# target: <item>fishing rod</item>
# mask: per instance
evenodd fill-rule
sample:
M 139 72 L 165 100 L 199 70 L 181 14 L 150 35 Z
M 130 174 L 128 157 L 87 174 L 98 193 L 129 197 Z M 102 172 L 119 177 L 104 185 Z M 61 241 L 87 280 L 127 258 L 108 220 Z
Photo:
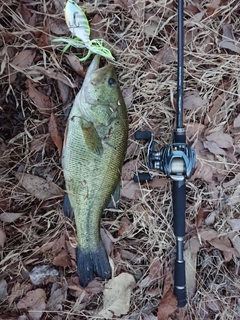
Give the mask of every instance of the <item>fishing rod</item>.
M 176 256 L 174 274 L 174 293 L 178 302 L 178 307 L 183 307 L 187 304 L 186 284 L 185 263 L 183 255 L 185 230 L 186 202 L 186 179 L 190 178 L 194 170 L 196 159 L 195 150 L 186 143 L 186 133 L 183 124 L 183 104 L 184 82 L 184 22 L 184 11 L 183 0 L 178 0 L 178 57 L 177 80 L 177 99 L 176 122 L 176 127 L 173 134 L 173 143 L 163 147 L 158 152 L 154 151 L 154 136 L 152 132 L 148 131 L 137 131 L 134 136 L 138 141 L 143 139 L 148 141 L 147 156 L 149 169 L 157 169 L 161 171 L 168 177 L 172 179 L 172 192 L 173 214 L 173 223 L 174 233 L 176 240 Z M 150 173 L 138 173 L 134 175 L 134 181 L 139 183 L 152 180 Z

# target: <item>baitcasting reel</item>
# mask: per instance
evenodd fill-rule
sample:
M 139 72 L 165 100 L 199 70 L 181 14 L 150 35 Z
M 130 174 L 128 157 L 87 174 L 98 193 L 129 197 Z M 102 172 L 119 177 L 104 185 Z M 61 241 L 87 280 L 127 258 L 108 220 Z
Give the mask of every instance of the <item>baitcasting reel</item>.
M 176 142 L 168 145 L 164 147 L 158 152 L 154 151 L 154 136 L 152 132 L 148 131 L 136 131 L 135 134 L 135 140 L 147 140 L 148 142 L 147 154 L 148 166 L 149 169 L 157 169 L 164 173 L 168 177 L 175 181 L 181 181 L 185 179 L 189 179 L 193 172 L 195 165 L 196 159 L 196 155 L 194 149 L 185 143 L 180 142 Z M 147 173 L 139 173 L 134 175 L 134 181 L 137 182 L 143 183 L 143 182 L 152 180 L 151 174 Z

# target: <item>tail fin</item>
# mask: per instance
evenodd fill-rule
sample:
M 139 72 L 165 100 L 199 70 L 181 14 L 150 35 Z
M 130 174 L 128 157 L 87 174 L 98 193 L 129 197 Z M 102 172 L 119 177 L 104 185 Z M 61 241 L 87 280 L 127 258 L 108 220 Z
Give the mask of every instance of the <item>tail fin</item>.
M 91 249 L 83 249 L 78 246 L 76 250 L 77 264 L 77 268 L 80 285 L 84 288 L 97 276 L 104 279 L 108 279 L 111 278 L 111 269 L 110 265 L 106 251 L 102 242 L 100 242 L 97 248 Z

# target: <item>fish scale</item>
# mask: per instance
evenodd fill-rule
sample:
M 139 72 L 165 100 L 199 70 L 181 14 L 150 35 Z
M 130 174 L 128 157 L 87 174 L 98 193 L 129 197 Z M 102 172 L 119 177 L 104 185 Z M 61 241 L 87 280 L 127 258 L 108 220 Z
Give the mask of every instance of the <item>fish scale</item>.
M 73 210 L 76 224 L 78 245 L 76 250 L 78 275 L 80 283 L 84 288 L 96 276 L 107 278 L 111 278 L 111 270 L 108 258 L 100 236 L 100 223 L 102 212 L 106 207 L 120 180 L 120 174 L 127 146 L 128 125 L 127 112 L 117 80 L 113 65 L 109 65 L 99 68 L 99 56 L 95 56 L 86 74 L 81 90 L 77 95 L 70 113 L 65 134 L 62 159 L 63 169 L 69 201 Z

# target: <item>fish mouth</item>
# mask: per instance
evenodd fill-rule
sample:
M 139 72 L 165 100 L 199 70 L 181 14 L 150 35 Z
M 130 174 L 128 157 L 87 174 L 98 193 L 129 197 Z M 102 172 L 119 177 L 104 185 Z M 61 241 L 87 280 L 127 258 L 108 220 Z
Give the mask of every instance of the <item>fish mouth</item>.
M 89 67 L 88 68 L 86 76 L 93 74 L 91 73 L 99 69 L 100 60 L 100 56 L 99 55 L 95 55 Z

